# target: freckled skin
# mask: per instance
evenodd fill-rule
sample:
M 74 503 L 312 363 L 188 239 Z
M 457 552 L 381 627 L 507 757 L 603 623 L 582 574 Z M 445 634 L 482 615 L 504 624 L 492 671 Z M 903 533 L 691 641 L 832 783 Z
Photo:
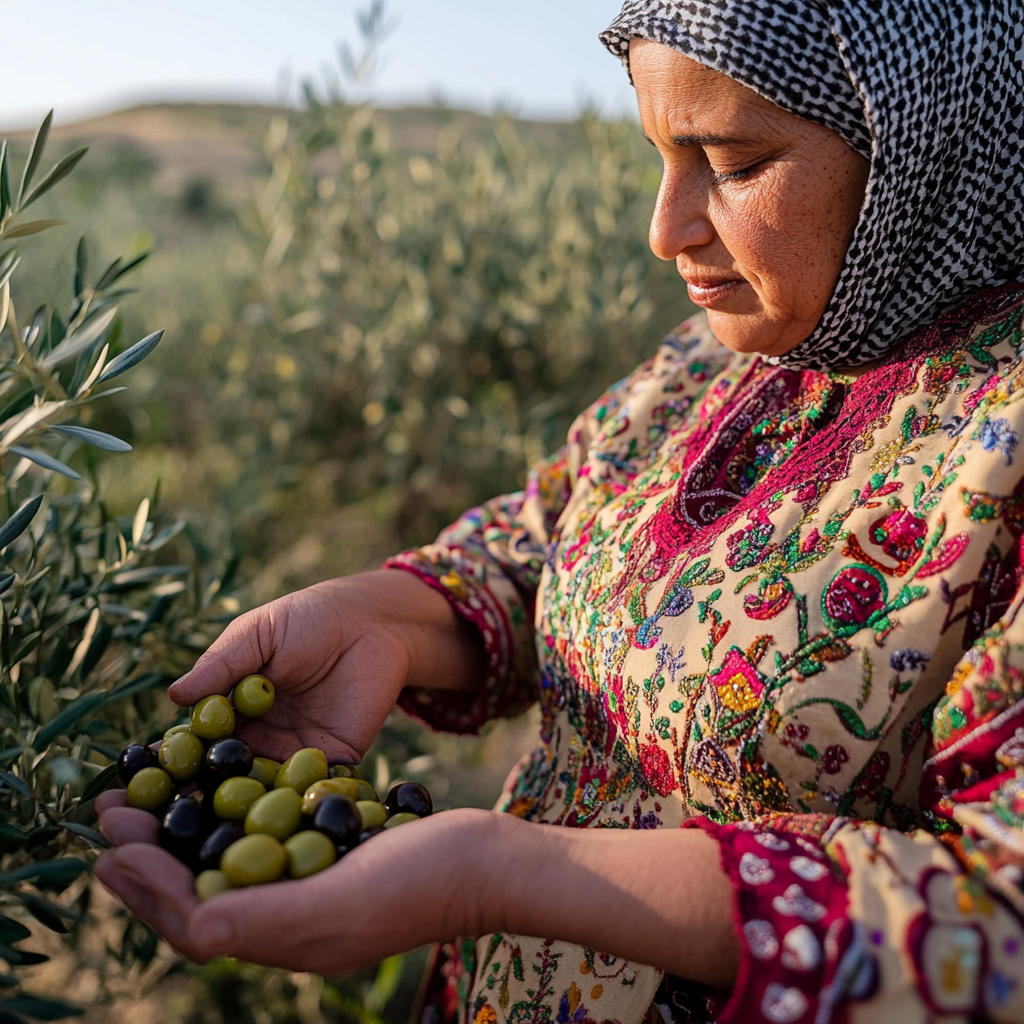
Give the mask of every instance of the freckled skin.
M 812 333 L 829 303 L 860 214 L 870 165 L 834 132 L 781 109 L 748 88 L 662 44 L 634 38 L 630 47 L 630 61 L 643 128 L 664 159 L 664 174 L 650 230 L 650 246 L 659 259 L 674 260 L 695 301 L 707 307 L 710 326 L 721 342 L 734 351 L 778 355 L 790 351 Z

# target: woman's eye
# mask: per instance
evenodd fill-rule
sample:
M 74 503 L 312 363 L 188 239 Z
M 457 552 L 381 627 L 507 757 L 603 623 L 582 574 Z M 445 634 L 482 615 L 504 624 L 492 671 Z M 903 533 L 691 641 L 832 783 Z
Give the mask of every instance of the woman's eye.
M 760 167 L 761 164 L 760 162 L 749 167 L 734 171 L 728 172 L 714 172 L 714 178 L 716 182 L 720 184 L 735 181 L 741 181 L 753 175 Z

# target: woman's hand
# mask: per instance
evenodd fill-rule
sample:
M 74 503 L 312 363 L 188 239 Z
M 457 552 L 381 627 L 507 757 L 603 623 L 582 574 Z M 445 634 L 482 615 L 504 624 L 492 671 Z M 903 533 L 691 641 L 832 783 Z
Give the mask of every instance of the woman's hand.
M 434 941 L 475 931 L 480 914 L 474 902 L 484 893 L 481 881 L 489 865 L 480 855 L 499 816 L 481 810 L 448 811 L 380 834 L 327 870 L 313 877 L 222 894 L 203 904 L 194 895 L 194 878 L 189 869 L 156 844 L 157 818 L 123 806 L 124 791 L 108 791 L 97 800 L 103 830 L 117 846 L 99 858 L 95 874 L 139 917 L 149 924 L 186 958 L 201 963 L 216 955 L 234 956 L 260 964 L 335 976 Z
M 443 597 L 412 574 L 394 569 L 331 580 L 294 593 L 239 616 L 200 658 L 193 669 L 169 689 L 171 699 L 186 707 L 211 694 L 227 694 L 240 679 L 251 673 L 265 673 L 276 686 L 274 709 L 260 721 L 240 721 L 236 732 L 260 755 L 282 760 L 301 747 L 321 747 L 331 761 L 358 762 L 372 742 L 404 686 L 466 689 L 478 686 L 484 675 L 483 648 L 477 632 L 457 617 Z
M 701 983 L 728 989 L 735 977 L 740 950 L 732 922 L 733 898 L 714 840 L 696 829 L 628 830 L 537 825 L 506 815 L 473 810 L 449 811 L 382 833 L 316 877 L 220 895 L 203 904 L 197 903 L 190 871 L 155 844 L 158 824 L 152 815 L 125 807 L 123 791 L 107 791 L 96 800 L 103 831 L 117 848 L 102 855 L 95 870 L 100 880 L 185 956 L 201 962 L 219 953 L 300 971 L 338 974 L 433 941 L 495 933 L 552 937 L 655 966 Z

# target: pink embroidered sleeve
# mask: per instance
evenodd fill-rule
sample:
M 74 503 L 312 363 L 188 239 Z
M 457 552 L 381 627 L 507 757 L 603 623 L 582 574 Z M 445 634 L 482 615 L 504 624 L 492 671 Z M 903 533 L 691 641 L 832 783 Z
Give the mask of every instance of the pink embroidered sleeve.
M 934 830 L 905 833 L 873 823 L 823 815 L 786 815 L 726 825 L 694 821 L 719 841 L 723 866 L 734 886 L 736 923 L 741 937 L 742 963 L 734 992 L 716 1019 L 722 1024 L 763 1020 L 779 1024 L 819 1024 L 838 1019 L 875 1024 L 944 1021 L 1024 1022 L 1024 621 L 1024 589 L 1004 616 L 963 658 L 933 716 L 932 756 L 926 764 L 920 800 L 934 820 Z

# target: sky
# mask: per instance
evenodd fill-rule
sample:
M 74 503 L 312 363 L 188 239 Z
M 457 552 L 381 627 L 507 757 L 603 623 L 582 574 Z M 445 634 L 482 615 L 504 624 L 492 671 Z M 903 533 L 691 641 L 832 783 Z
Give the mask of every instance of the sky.
M 272 102 L 296 95 L 297 83 L 310 75 L 322 81 L 325 69 L 338 69 L 337 43 L 359 44 L 355 16 L 370 0 L 163 0 L 91 0 L 0 0 L 0 125 L 6 128 L 30 126 L 53 106 L 64 123 L 142 102 L 169 100 L 222 100 Z M 525 116 L 559 118 L 574 115 L 588 102 L 607 114 L 632 113 L 635 104 L 625 71 L 595 38 L 617 14 L 620 0 L 404 0 L 388 0 L 386 7 L 396 26 L 383 48 L 383 65 L 371 90 L 374 98 L 389 105 L 443 101 L 486 111 L 500 106 Z

